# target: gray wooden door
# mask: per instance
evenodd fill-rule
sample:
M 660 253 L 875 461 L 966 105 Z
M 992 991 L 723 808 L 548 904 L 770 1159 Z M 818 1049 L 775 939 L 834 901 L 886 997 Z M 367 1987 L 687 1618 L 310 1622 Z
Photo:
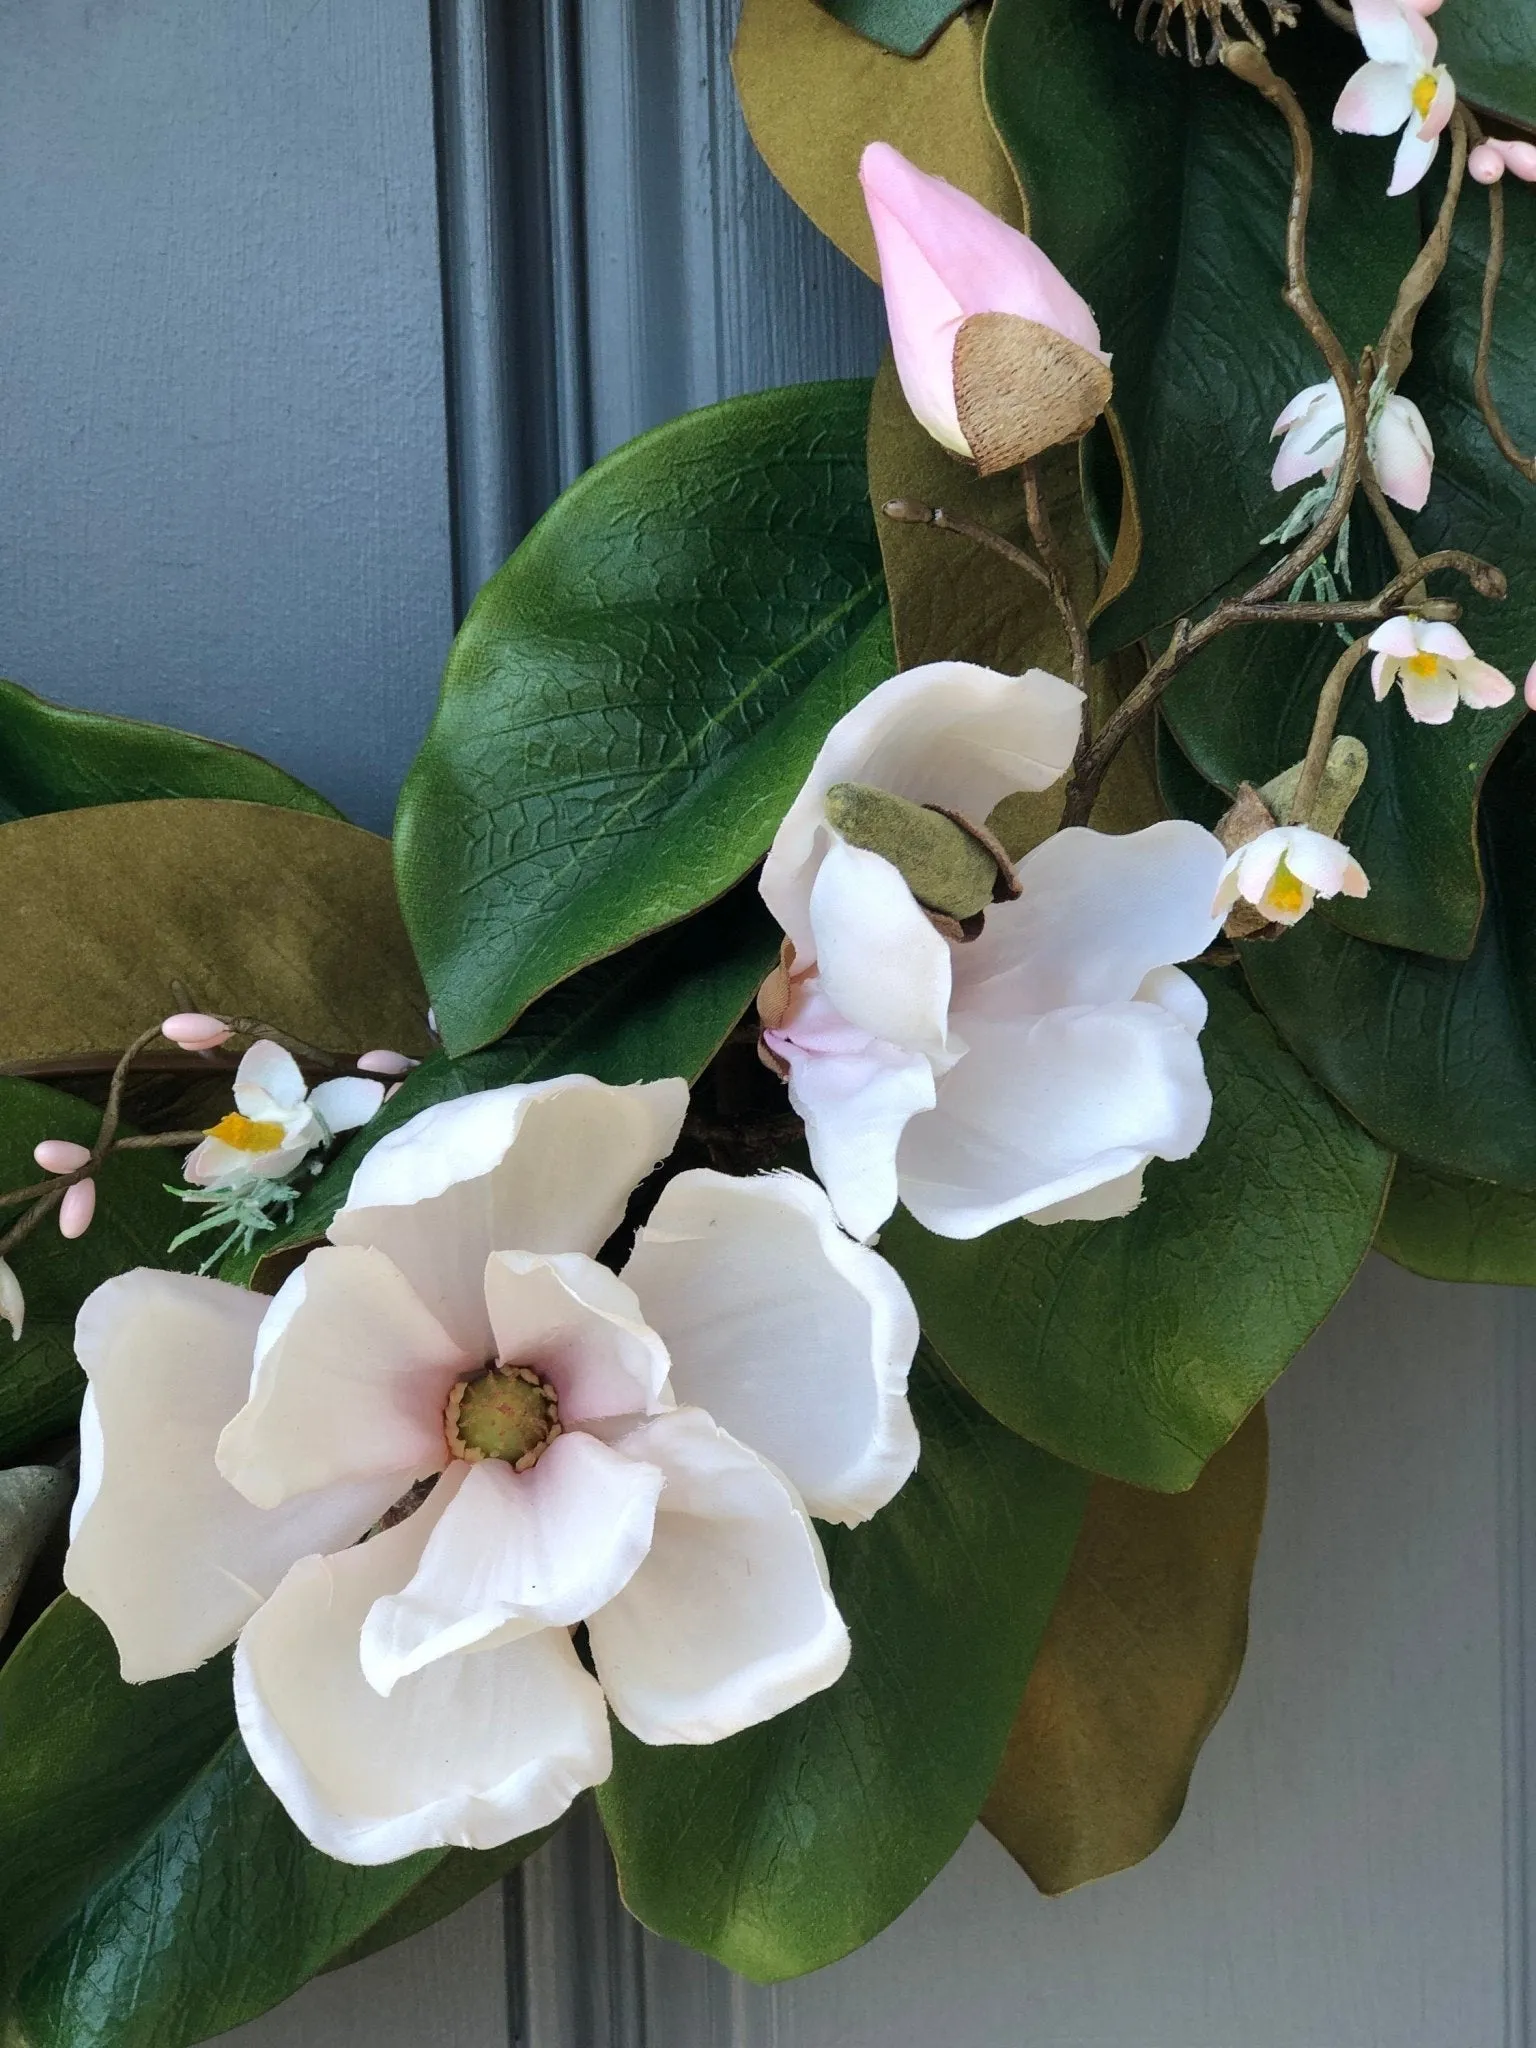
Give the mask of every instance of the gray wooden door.
M 0 0 L 0 274 L 6 286 L 0 521 L 0 661 L 18 680 L 61 698 L 165 719 L 260 748 L 378 827 L 429 714 L 454 615 L 544 502 L 591 458 L 651 422 L 733 390 L 872 368 L 881 335 L 875 295 L 798 218 L 749 153 L 724 65 L 734 0 Z M 980 1832 L 905 1919 L 863 1953 L 802 1983 L 765 1992 L 639 1931 L 618 1906 L 595 1831 L 573 1826 L 508 1888 L 227 2037 L 253 2048 L 955 2048 L 1527 2048 L 1529 1671 L 1524 1615 L 1536 1578 L 1536 1426 L 1526 1388 L 1536 1311 L 1523 1294 L 1434 1287 L 1374 1262 L 1273 1399 L 1274 1483 L 1246 1674 L 1197 1771 L 1188 1813 L 1150 1864 L 1069 1899 L 1047 1903 Z

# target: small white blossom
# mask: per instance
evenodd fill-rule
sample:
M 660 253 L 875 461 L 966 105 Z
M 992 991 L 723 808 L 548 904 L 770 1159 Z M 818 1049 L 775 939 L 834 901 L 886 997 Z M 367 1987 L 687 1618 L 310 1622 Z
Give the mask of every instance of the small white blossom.
M 1285 825 L 1272 828 L 1236 850 L 1223 867 L 1213 906 L 1215 914 L 1225 919 L 1240 897 L 1274 923 L 1293 926 L 1310 910 L 1316 897 L 1330 898 L 1339 894 L 1362 899 L 1370 888 L 1363 870 L 1343 844 L 1304 825 Z
M 1367 453 L 1384 494 L 1409 510 L 1421 510 L 1429 498 L 1434 459 L 1433 442 L 1422 414 L 1413 402 L 1392 391 L 1374 405 L 1367 433 Z M 1336 384 L 1331 380 L 1303 389 L 1278 416 L 1271 437 L 1284 436 L 1272 469 L 1272 487 L 1279 492 L 1314 475 L 1331 477 L 1343 453 L 1346 438 L 1344 404 Z
M 297 1062 L 284 1048 L 269 1040 L 257 1040 L 242 1057 L 234 1081 L 235 1110 L 206 1132 L 204 1140 L 188 1157 L 183 1168 L 187 1181 L 208 1188 L 236 1188 L 249 1181 L 282 1181 L 311 1153 L 341 1134 L 367 1123 L 383 1101 L 383 1083 L 358 1076 L 339 1076 L 308 1090 Z
M 25 1310 L 24 1294 L 16 1274 L 7 1261 L 0 1259 L 0 1320 L 8 1324 L 13 1341 L 19 1341 L 23 1333 Z
M 1437 39 L 1419 7 L 1396 0 L 1359 0 L 1353 8 L 1354 21 L 1368 60 L 1346 83 L 1334 110 L 1333 125 L 1337 131 L 1379 137 L 1403 130 L 1387 194 L 1395 197 L 1419 184 L 1437 154 L 1439 137 L 1449 122 L 1455 105 L 1455 87 L 1446 66 L 1437 62 Z
M 1396 683 L 1401 689 L 1406 709 L 1417 723 L 1448 724 L 1460 702 L 1474 709 L 1497 708 L 1513 700 L 1516 686 L 1492 665 L 1477 658 L 1463 634 L 1449 622 L 1428 622 L 1411 615 L 1399 615 L 1384 622 L 1370 637 L 1368 644 L 1374 653 L 1371 674 L 1375 698 L 1382 702 Z

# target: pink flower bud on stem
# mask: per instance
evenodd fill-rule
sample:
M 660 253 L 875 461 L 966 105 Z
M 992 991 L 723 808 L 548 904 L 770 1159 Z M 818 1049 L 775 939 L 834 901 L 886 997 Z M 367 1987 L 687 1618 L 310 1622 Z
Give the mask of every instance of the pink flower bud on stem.
M 162 1036 L 183 1050 L 201 1052 L 215 1049 L 223 1045 L 232 1036 L 232 1029 L 218 1018 L 205 1013 L 187 1012 L 172 1014 L 162 1022 L 160 1029 Z
M 89 1149 L 74 1142 L 58 1139 L 45 1139 L 34 1148 L 33 1157 L 39 1167 L 49 1174 L 66 1174 L 74 1172 L 88 1164 L 91 1157 Z
M 365 1052 L 357 1061 L 358 1070 L 363 1073 L 386 1077 L 400 1077 L 411 1071 L 419 1062 L 397 1051 L 382 1048 Z
M 60 1233 L 67 1241 L 81 1238 L 89 1228 L 95 1213 L 96 1201 L 96 1184 L 91 1178 L 74 1183 L 66 1190 L 58 1212 Z

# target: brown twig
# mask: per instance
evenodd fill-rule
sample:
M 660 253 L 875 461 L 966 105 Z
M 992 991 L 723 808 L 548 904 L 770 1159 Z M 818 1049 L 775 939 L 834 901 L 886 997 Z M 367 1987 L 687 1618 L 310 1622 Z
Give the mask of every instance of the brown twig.
M 1464 107 L 1457 105 L 1452 120 L 1450 161 L 1446 189 L 1434 226 L 1403 281 L 1375 352 L 1389 383 L 1394 389 L 1413 358 L 1412 337 L 1418 314 L 1444 270 L 1449 252 L 1455 217 L 1463 185 L 1469 145 L 1475 123 Z
M 1369 640 L 1361 638 L 1352 642 L 1333 665 L 1320 693 L 1312 731 L 1289 809 L 1292 822 L 1306 824 L 1323 778 L 1346 687 L 1353 672 L 1369 650 Z
M 1356 26 L 1352 12 L 1348 7 L 1340 4 L 1340 0 L 1317 0 L 1317 4 L 1327 19 L 1339 27 L 1352 34 L 1356 33 Z
M 1046 568 L 1026 551 L 979 522 L 948 512 L 944 507 L 932 507 L 910 500 L 893 500 L 881 507 L 884 516 L 900 523 L 921 524 L 963 537 L 989 549 L 1029 575 L 1049 590 L 1052 578 Z
M 1536 459 L 1523 453 L 1509 432 L 1492 395 L 1490 375 L 1494 314 L 1505 257 L 1504 201 L 1501 180 L 1487 186 L 1489 206 L 1489 242 L 1481 298 L 1479 331 L 1473 376 L 1473 391 L 1481 416 L 1496 447 L 1513 468 L 1528 481 L 1536 482 Z M 1474 116 L 1466 115 L 1469 136 L 1474 145 L 1483 138 Z
M 1073 683 L 1085 694 L 1085 736 L 1087 731 L 1086 696 L 1090 664 L 1087 628 L 1072 596 L 1068 574 L 1056 538 L 1041 485 L 1038 462 L 1032 459 L 1021 467 L 1027 522 L 1041 562 L 1046 572 L 1047 585 L 1068 642 Z

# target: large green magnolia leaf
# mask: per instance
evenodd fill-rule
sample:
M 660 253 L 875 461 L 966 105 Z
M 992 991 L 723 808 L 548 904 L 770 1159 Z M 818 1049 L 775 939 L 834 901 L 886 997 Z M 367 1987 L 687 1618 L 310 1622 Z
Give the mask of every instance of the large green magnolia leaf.
M 598 1796 L 628 1906 L 647 1924 L 762 1982 L 792 1976 L 831 1962 L 867 1941 L 915 1898 L 959 1846 L 984 1799 L 1078 1531 L 1086 1479 L 1003 1430 L 928 1367 L 920 1365 L 913 1391 L 924 1444 L 917 1473 L 893 1502 L 861 1529 L 823 1530 L 835 1593 L 854 1641 L 851 1666 L 836 1686 L 762 1726 L 710 1747 L 649 1748 L 616 1729 L 615 1770 Z
M 1181 1813 L 1194 1762 L 1235 1686 L 1247 1642 L 1248 1598 L 1266 1500 L 1267 1434 L 1262 1407 L 1212 1459 L 1189 1492 L 1169 1497 L 1098 1479 L 1090 1493 L 1081 1534 L 982 1818 L 1042 1891 L 1053 1896 L 1132 1865 L 1159 1847 Z
M 135 1687 L 122 1684 L 110 1638 L 89 1610 L 66 1595 L 37 1623 L 0 1675 L 0 1991 L 13 2001 L 0 2017 L 4 2040 L 31 2048 L 183 2048 L 265 2010 L 331 1962 L 349 1960 L 429 1923 L 519 1862 L 543 1836 L 489 1852 L 435 1851 L 369 1870 L 335 1863 L 305 1844 L 255 1774 L 235 1735 L 228 1659 L 219 1658 L 194 1674 Z
M 1527 0 L 1478 0 L 1476 5 L 1439 12 L 1432 25 L 1438 33 L 1440 59 L 1447 64 L 1463 97 L 1513 122 L 1536 128 L 1536 17 Z
M 238 799 L 280 806 L 334 818 L 340 815 L 324 798 L 274 765 L 242 749 L 169 728 L 119 717 L 58 706 L 11 682 L 0 680 L 0 805 L 16 816 L 128 801 L 184 797 Z
M 966 0 L 819 0 L 827 12 L 853 30 L 887 50 L 909 57 L 919 55 L 963 6 Z
M 984 66 L 988 104 L 1025 185 L 1035 238 L 1094 307 L 1114 362 L 1116 407 L 1129 439 L 1144 531 L 1142 570 L 1126 595 L 1104 612 L 1095 639 L 1118 647 L 1196 604 L 1250 562 L 1283 506 L 1270 489 L 1270 425 L 1291 397 L 1326 374 L 1304 330 L 1279 301 L 1292 166 L 1285 126 L 1259 95 L 1222 73 L 1156 57 L 1101 0 L 994 0 Z M 1386 199 L 1387 165 L 1380 146 L 1333 134 L 1328 115 L 1359 50 L 1310 11 L 1303 27 L 1274 42 L 1274 61 L 1297 88 L 1312 120 L 1317 162 L 1310 243 L 1313 286 L 1349 349 L 1376 338 L 1418 245 L 1415 207 Z
M 0 1463 L 13 1462 L 31 1445 L 75 1422 L 84 1381 L 73 1356 L 73 1324 L 82 1300 L 100 1281 L 138 1265 L 185 1264 L 187 1253 L 173 1259 L 166 1248 L 188 1221 L 188 1211 L 164 1189 L 180 1170 L 178 1153 L 150 1151 L 113 1154 L 98 1174 L 97 1216 L 85 1237 L 66 1242 L 49 1218 L 10 1256 L 28 1306 L 24 1336 L 18 1345 L 0 1324 Z M 33 1146 L 48 1136 L 91 1145 L 99 1129 L 100 1112 L 72 1095 L 23 1080 L 0 1078 L 0 1192 L 35 1184 L 41 1176 L 32 1159 Z M 0 1210 L 0 1230 L 22 1212 L 14 1208 Z
M 461 1055 L 500 1036 L 534 998 L 573 972 L 694 911 L 733 884 L 765 850 L 830 725 L 892 669 L 889 633 L 877 623 L 883 589 L 864 472 L 867 383 L 801 386 L 731 401 L 672 422 L 617 451 L 568 491 L 479 596 L 449 659 L 437 716 L 403 793 L 395 837 L 401 898 L 448 1052 Z
M 743 886 L 689 921 L 585 970 L 538 1001 L 503 1042 L 455 1061 L 439 1054 L 418 1068 L 365 1129 L 357 1134 L 304 1195 L 289 1224 L 225 1266 L 225 1276 L 245 1283 L 263 1263 L 320 1239 L 344 1200 L 357 1165 L 379 1138 L 435 1102 L 498 1087 L 583 1072 L 616 1086 L 674 1076 L 694 1081 L 737 1022 L 778 954 L 779 933 L 753 889 Z
M 1461 963 L 1365 944 L 1312 915 L 1278 943 L 1243 947 L 1247 981 L 1279 1030 L 1316 1076 L 1385 1145 L 1444 1171 L 1536 1191 L 1536 916 L 1536 743 L 1527 724 L 1506 748 L 1489 780 L 1483 808 L 1489 899 L 1473 952 Z
M 1428 1277 L 1452 1281 L 1536 1285 L 1536 1195 L 1445 1172 L 1400 1158 L 1376 1241 L 1377 1248 L 1402 1266 Z
M 1173 1491 L 1189 1487 L 1338 1299 L 1369 1248 L 1385 1195 L 1391 1160 L 1309 1078 L 1239 991 L 1208 971 L 1199 975 L 1212 1009 L 1202 1042 L 1215 1103 L 1210 1131 L 1191 1161 L 1151 1164 L 1143 1204 L 1128 1217 L 1104 1223 L 1013 1224 L 970 1243 L 934 1237 L 898 1211 L 880 1242 L 913 1291 L 928 1339 L 959 1379 L 999 1420 L 1063 1458 L 1139 1486 Z
M 1418 724 L 1409 717 L 1398 690 L 1378 705 L 1371 692 L 1368 661 L 1358 665 L 1347 687 L 1338 730 L 1362 739 L 1371 758 L 1367 777 L 1341 832 L 1371 879 L 1365 899 L 1336 898 L 1320 907 L 1320 913 L 1356 937 L 1461 959 L 1471 951 L 1483 905 L 1483 879 L 1477 844 L 1476 809 L 1487 768 L 1523 712 L 1518 700 L 1505 711 L 1458 711 L 1449 728 Z M 1234 795 L 1241 780 L 1261 784 L 1303 758 L 1320 690 L 1343 645 L 1334 633 L 1305 628 L 1245 627 L 1219 637 L 1182 674 L 1162 700 L 1162 715 L 1187 757 L 1206 779 Z M 1376 544 L 1356 548 L 1357 570 L 1372 588 L 1387 580 L 1392 569 L 1384 548 Z
M 259 803 L 186 799 L 96 806 L 0 824 L 0 898 L 5 908 L 4 971 L 0 976 L 0 1063 L 109 1064 L 128 1042 L 169 1012 L 192 1007 L 258 1019 L 338 1054 L 384 1045 L 415 1054 L 430 1050 L 424 995 L 394 897 L 388 843 L 343 822 Z
M 835 19 L 817 0 L 743 0 L 731 64 L 746 124 L 765 162 L 798 206 L 842 252 L 878 281 L 879 265 L 857 175 L 862 148 L 871 140 L 886 140 L 928 172 L 945 178 L 1015 225 L 1023 225 L 1023 206 L 1017 182 L 987 118 L 981 87 L 982 16 L 970 8 L 944 30 L 921 58 L 894 64 L 884 51 Z

